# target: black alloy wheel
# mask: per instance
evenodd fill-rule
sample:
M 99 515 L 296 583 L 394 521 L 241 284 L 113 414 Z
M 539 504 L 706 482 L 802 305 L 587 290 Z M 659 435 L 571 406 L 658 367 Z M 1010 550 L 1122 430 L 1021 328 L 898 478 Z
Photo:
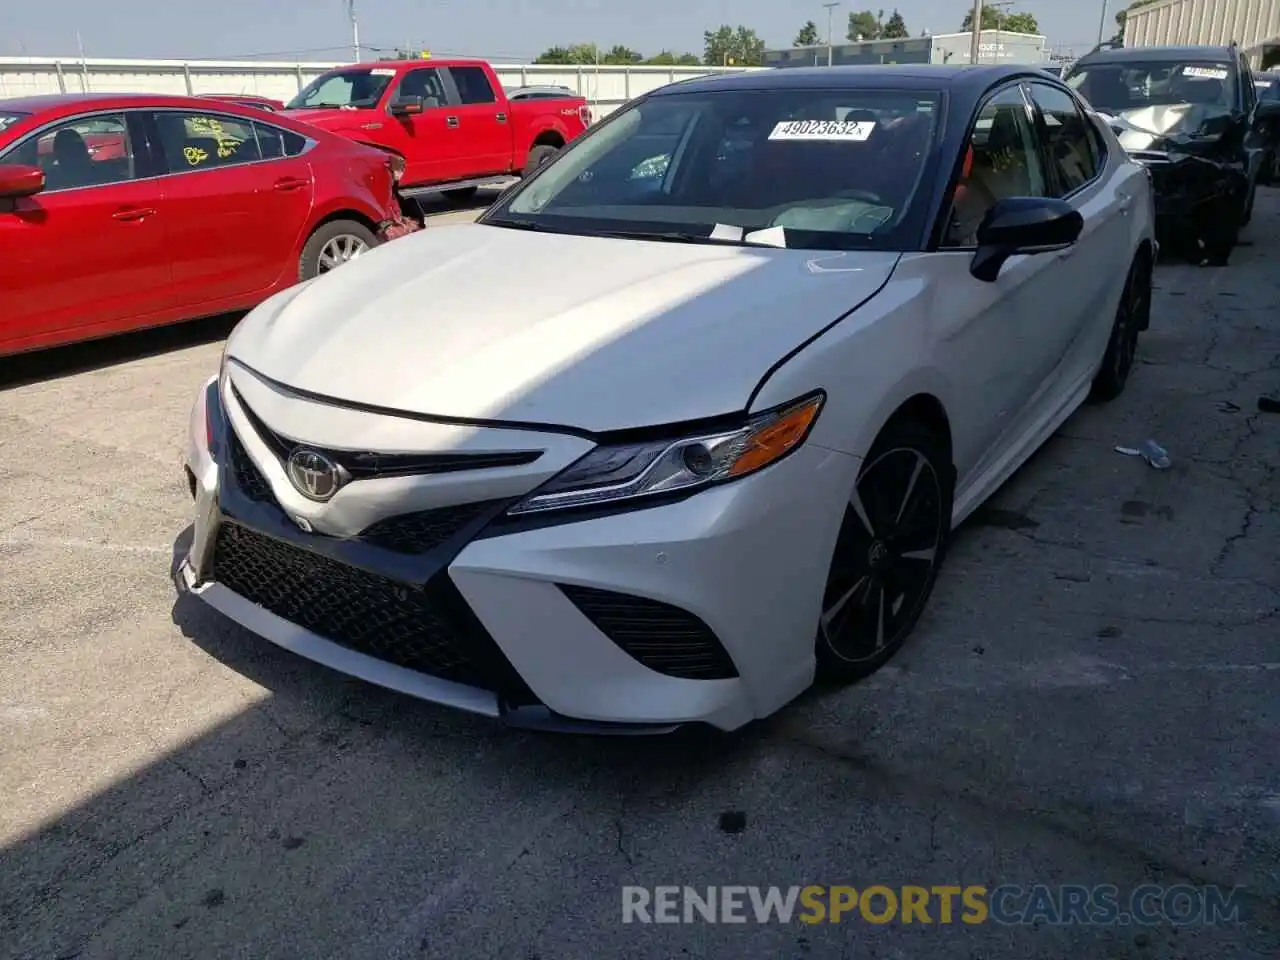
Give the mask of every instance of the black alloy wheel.
M 816 646 L 819 679 L 848 683 L 873 673 L 900 648 L 917 623 L 936 582 L 950 536 L 954 481 L 953 470 L 944 446 L 934 432 L 917 423 L 906 421 L 889 425 L 868 455 L 842 521 L 824 593 Z
M 1147 258 L 1140 254 L 1131 266 L 1120 301 L 1102 363 L 1091 387 L 1090 398 L 1095 401 L 1104 402 L 1114 399 L 1123 392 L 1134 365 L 1139 334 L 1148 325 L 1152 288 L 1152 271 Z

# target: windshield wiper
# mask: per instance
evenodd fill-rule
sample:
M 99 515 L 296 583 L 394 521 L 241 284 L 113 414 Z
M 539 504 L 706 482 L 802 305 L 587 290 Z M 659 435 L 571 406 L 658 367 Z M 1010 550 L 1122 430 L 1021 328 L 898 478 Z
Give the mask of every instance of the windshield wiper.
M 608 231 L 597 235 L 610 238 L 646 240 L 680 243 L 723 245 L 745 247 L 772 247 L 776 245 L 751 240 L 712 236 L 705 234 L 677 231 Z
M 558 232 L 526 219 L 490 218 L 483 221 L 486 224 L 509 228 L 529 231 L 534 232 Z

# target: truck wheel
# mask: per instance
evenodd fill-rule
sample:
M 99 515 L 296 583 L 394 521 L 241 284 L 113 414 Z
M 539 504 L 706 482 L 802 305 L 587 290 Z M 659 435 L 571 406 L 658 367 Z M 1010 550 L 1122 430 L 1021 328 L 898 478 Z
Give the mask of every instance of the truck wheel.
M 475 197 L 478 191 L 478 187 L 473 186 L 443 191 L 443 195 L 449 200 L 455 202 L 465 202 L 470 200 Z
M 314 278 L 364 254 L 377 245 L 378 241 L 372 232 L 360 223 L 349 220 L 336 220 L 322 225 L 310 237 L 305 245 L 299 258 L 298 275 L 300 281 Z
M 556 156 L 560 148 L 548 145 L 536 145 L 529 152 L 523 174 L 525 176 L 529 176 Z

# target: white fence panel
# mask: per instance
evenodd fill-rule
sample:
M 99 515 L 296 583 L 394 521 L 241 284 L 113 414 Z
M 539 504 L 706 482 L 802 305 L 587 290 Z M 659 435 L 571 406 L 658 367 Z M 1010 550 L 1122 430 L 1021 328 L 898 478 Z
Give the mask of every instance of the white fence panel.
M 128 92 L 170 94 L 251 93 L 288 101 L 311 79 L 339 64 L 318 62 L 202 61 L 97 59 L 65 59 L 41 57 L 0 57 L 0 99 L 42 94 L 91 92 L 100 93 Z M 741 68 L 704 67 L 592 66 L 562 66 L 523 64 L 493 65 L 504 87 L 550 84 L 567 86 L 588 99 L 597 120 L 633 98 L 676 81 L 711 74 L 741 72 Z

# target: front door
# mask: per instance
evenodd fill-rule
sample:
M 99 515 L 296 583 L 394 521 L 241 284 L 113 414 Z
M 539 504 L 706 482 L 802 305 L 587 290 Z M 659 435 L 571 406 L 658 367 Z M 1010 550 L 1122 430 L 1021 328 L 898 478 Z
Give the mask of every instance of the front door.
M 1000 458 L 1020 427 L 1049 370 L 1053 369 L 1060 336 L 1074 307 L 1062 301 L 1061 261 L 1051 255 L 1019 255 L 1009 259 L 994 282 L 979 281 L 968 271 L 976 248 L 977 227 L 997 201 L 1011 197 L 1048 197 L 1050 188 L 1038 147 L 1030 107 L 1016 83 L 996 92 L 978 109 L 941 247 L 937 255 L 933 341 L 940 369 L 954 371 L 955 422 L 975 425 L 973 430 L 956 438 L 955 460 L 961 487 Z
M 0 161 L 41 166 L 47 178 L 43 192 L 14 202 L 13 209 L 0 211 L 0 350 L 19 350 L 73 336 L 80 337 L 111 333 L 142 325 L 175 304 L 166 231 L 171 219 L 160 181 L 146 176 L 147 151 L 134 145 L 145 141 L 142 126 L 122 111 L 77 117 L 40 131 L 10 148 Z
M 457 157 L 460 147 L 456 122 L 451 125 L 449 118 L 454 114 L 438 69 L 429 66 L 408 70 L 395 88 L 389 92 L 384 108 L 386 117 L 378 142 L 392 148 L 405 158 L 406 168 L 401 182 L 407 186 L 437 182 L 454 179 L 452 171 L 458 167 Z M 397 115 L 392 110 L 396 100 L 405 97 L 420 97 L 424 105 L 421 114 Z

